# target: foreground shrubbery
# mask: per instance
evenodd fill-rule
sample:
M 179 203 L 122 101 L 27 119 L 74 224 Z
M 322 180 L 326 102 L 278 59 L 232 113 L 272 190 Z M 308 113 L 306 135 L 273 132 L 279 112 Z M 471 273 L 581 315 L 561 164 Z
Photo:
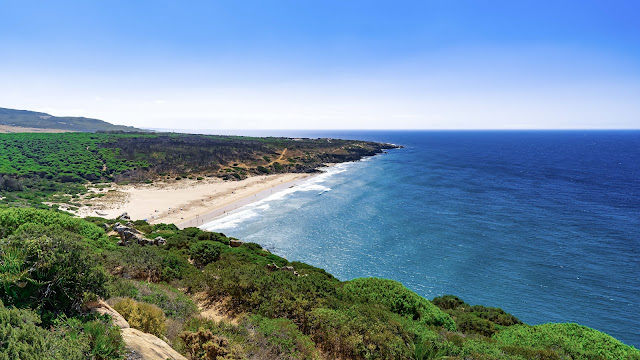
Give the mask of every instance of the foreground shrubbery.
M 166 246 L 114 246 L 115 240 L 107 238 L 100 226 L 108 220 L 93 218 L 88 222 L 49 211 L 29 209 L 0 209 L 0 298 L 5 303 L 0 308 L 0 358 L 30 358 L 28 354 L 47 354 L 48 358 L 73 359 L 94 356 L 99 359 L 117 358 L 123 353 L 118 330 L 107 325 L 104 320 L 79 315 L 81 301 L 103 295 L 136 328 L 164 337 L 177 349 L 192 359 L 236 359 L 253 358 L 306 359 L 329 358 L 378 359 L 640 359 L 638 351 L 598 331 L 573 324 L 524 325 L 516 318 L 500 309 L 468 305 L 455 296 L 444 296 L 429 302 L 395 281 L 371 278 L 341 282 L 323 270 L 298 262 L 289 262 L 250 243 L 230 248 L 230 239 L 223 234 L 207 232 L 194 228 L 180 230 L 171 225 L 149 225 L 141 221 L 135 224 L 151 238 L 161 235 L 168 240 Z M 236 324 L 198 318 L 198 310 L 190 295 L 204 295 L 222 311 L 238 317 Z

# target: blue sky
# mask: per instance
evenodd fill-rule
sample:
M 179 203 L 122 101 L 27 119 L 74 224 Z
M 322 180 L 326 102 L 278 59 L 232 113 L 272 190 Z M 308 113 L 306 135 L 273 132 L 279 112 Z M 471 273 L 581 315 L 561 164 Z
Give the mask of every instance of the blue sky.
M 640 21 L 640 3 L 633 1 L 493 1 L 489 0 L 389 1 L 158 1 L 0 1 L 0 106 L 99 118 L 116 123 L 147 127 L 214 129 L 348 128 L 353 129 L 445 129 L 640 128 Z

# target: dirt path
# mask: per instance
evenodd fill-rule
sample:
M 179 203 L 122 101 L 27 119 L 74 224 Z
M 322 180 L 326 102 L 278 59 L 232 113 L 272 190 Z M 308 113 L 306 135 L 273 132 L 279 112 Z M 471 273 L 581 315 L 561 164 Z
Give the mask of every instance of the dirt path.
M 282 153 L 279 157 L 279 158 L 269 163 L 268 165 L 272 165 L 276 162 L 277 162 L 281 161 L 284 157 L 288 148 L 285 148 Z

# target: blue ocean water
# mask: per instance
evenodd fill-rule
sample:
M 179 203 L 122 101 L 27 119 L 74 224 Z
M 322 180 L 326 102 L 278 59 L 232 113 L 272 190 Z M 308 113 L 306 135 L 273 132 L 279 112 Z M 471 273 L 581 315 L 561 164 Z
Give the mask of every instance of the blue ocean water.
M 358 162 L 341 164 L 299 186 L 238 210 L 203 227 L 259 244 L 288 259 L 302 261 L 327 270 L 342 280 L 372 276 L 397 280 L 428 299 L 445 294 L 456 294 L 469 303 L 500 307 L 529 324 L 552 322 L 575 322 L 606 332 L 628 344 L 640 347 L 640 131 L 582 131 L 372 132 L 306 132 L 275 133 L 282 136 L 328 137 L 374 140 L 402 144 L 404 148 Z

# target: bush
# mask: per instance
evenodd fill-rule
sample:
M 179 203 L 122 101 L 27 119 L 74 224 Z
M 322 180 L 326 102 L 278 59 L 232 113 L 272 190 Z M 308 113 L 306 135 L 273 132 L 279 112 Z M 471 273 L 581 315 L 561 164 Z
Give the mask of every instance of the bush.
M 221 243 L 212 241 L 198 241 L 190 246 L 190 256 L 194 261 L 197 265 L 203 267 L 212 262 L 216 261 L 219 257 L 223 250 L 226 246 Z
M 10 208 L 8 209 L 0 209 L 0 238 L 9 236 L 21 226 L 26 226 L 30 223 L 47 226 L 54 226 L 78 234 L 87 239 L 90 244 L 99 249 L 103 248 L 110 249 L 116 248 L 115 243 L 110 242 L 106 236 L 104 230 L 92 223 L 82 219 L 74 218 L 68 215 L 50 210 L 37 209 L 31 208 Z
M 57 227 L 32 224 L 25 224 L 18 229 L 15 234 L 6 239 L 0 240 L 0 296 L 9 305 L 36 308 L 69 314 L 75 313 L 84 299 L 89 296 L 104 296 L 107 292 L 106 285 L 109 281 L 109 277 L 100 264 L 96 256 L 89 248 L 81 236 Z
M 244 348 L 251 348 L 252 346 L 250 338 L 251 336 L 245 326 L 238 325 L 223 321 L 216 321 L 199 317 L 193 317 L 184 323 L 183 331 L 180 335 L 175 343 L 177 349 L 184 353 L 191 353 L 200 354 L 201 357 L 193 357 L 196 359 L 201 358 L 205 352 L 202 346 L 207 342 L 206 339 L 212 340 L 214 335 L 218 339 L 225 339 L 228 345 L 223 347 L 227 353 L 226 359 L 238 359 L 255 358 L 250 355 L 251 350 Z M 199 339 L 194 339 L 193 334 L 199 334 Z
M 392 280 L 373 278 L 360 278 L 345 282 L 339 292 L 339 297 L 348 302 L 358 302 L 368 304 L 380 304 L 386 307 L 391 311 L 412 320 L 414 320 L 426 325 L 441 326 L 448 330 L 455 331 L 456 325 L 449 315 L 445 313 L 436 306 L 427 300 L 406 288 L 400 283 Z
M 38 326 L 40 319 L 34 312 L 28 310 L 8 309 L 0 301 L 0 360 L 11 360 L 15 359 L 28 360 L 51 359 L 58 360 L 79 360 L 84 359 L 84 354 L 88 349 L 87 345 L 77 340 L 67 338 L 61 333 L 48 331 Z
M 153 231 L 167 230 L 172 231 L 177 231 L 179 230 L 177 226 L 173 224 L 169 224 L 159 223 L 161 224 L 157 224 L 153 225 Z
M 84 342 L 88 345 L 87 358 L 98 359 L 121 359 L 125 350 L 125 346 L 119 328 L 111 324 L 110 318 L 104 316 L 94 320 L 78 318 L 68 318 L 63 316 L 56 321 L 57 328 L 61 329 L 71 336 L 76 336 L 83 338 Z M 93 317 L 90 314 L 89 318 Z
M 312 339 L 332 358 L 379 359 L 409 359 L 413 351 L 411 346 L 414 336 L 405 329 L 406 321 L 403 317 L 389 312 L 379 306 L 375 306 L 359 304 L 346 309 L 336 309 L 320 308 L 313 310 L 310 314 L 310 331 Z
M 135 328 L 141 331 L 155 335 L 159 337 L 163 336 L 166 330 L 166 318 L 162 310 L 158 307 L 154 305 L 142 302 L 138 302 L 129 298 L 124 298 L 114 304 L 113 308 L 125 318 L 131 327 Z
M 40 318 L 33 311 L 7 308 L 0 301 L 0 360 L 18 359 L 25 360 L 51 359 L 56 360 L 78 360 L 91 358 L 96 360 L 121 359 L 124 352 L 124 345 L 118 328 L 114 327 L 99 319 L 83 321 L 79 318 L 69 318 L 63 317 L 56 322 L 56 327 L 52 326 L 47 329 L 40 327 Z
M 606 334 L 587 327 L 572 323 L 555 323 L 532 326 L 524 325 L 515 325 L 499 332 L 494 337 L 498 344 L 512 351 L 514 346 L 542 349 L 546 348 L 557 349 L 562 355 L 577 359 L 640 359 L 640 351 L 630 346 L 626 345 Z
M 490 337 L 497 332 L 505 327 L 521 323 L 519 319 L 499 308 L 487 307 L 479 305 L 471 306 L 455 296 L 451 295 L 443 295 L 445 296 L 433 298 L 433 303 L 452 316 L 457 326 L 458 330 L 464 333 L 475 333 Z
M 105 259 L 105 263 L 111 271 L 121 276 L 141 280 L 152 282 L 165 281 L 169 282 L 177 279 L 181 279 L 191 271 L 198 272 L 183 256 L 156 246 L 144 246 L 133 244 L 125 247 L 120 247 L 116 250 L 107 253 Z
M 161 308 L 167 317 L 184 321 L 198 312 L 198 308 L 190 298 L 179 290 L 167 285 L 139 282 L 135 282 L 134 285 L 136 289 L 136 295 L 132 297 L 139 301 L 156 305 Z
M 314 344 L 307 335 L 306 337 L 291 320 L 279 318 L 275 319 L 271 319 L 260 316 L 252 316 L 249 320 L 248 325 L 254 333 L 254 341 L 263 353 L 263 357 L 276 359 L 319 359 L 319 354 L 316 349 Z
M 188 352 L 190 359 L 215 360 L 225 358 L 230 354 L 230 349 L 228 340 L 223 337 L 214 335 L 210 330 L 200 329 L 196 332 L 184 331 L 179 336 Z

